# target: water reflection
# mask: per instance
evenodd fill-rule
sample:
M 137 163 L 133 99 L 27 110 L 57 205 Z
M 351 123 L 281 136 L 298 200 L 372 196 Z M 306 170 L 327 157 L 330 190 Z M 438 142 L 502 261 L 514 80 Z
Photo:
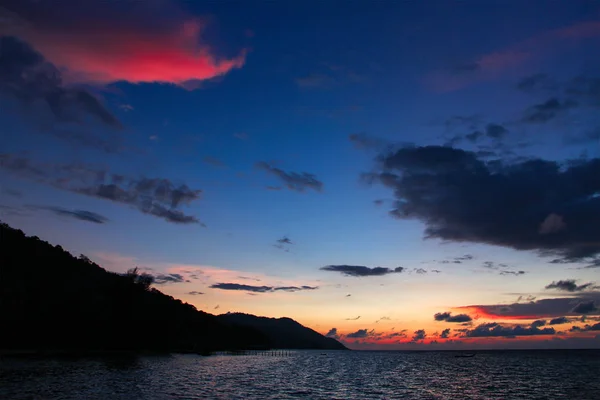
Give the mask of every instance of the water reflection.
M 452 353 L 435 352 L 413 353 L 373 352 L 329 352 L 323 357 L 320 352 L 299 351 L 288 357 L 234 356 L 205 357 L 190 355 L 178 355 L 163 357 L 114 357 L 99 359 L 57 360 L 3 360 L 0 364 L 0 399 L 15 399 L 49 398 L 72 399 L 284 399 L 299 398 L 322 399 L 387 399 L 392 398 L 415 399 L 503 399 L 512 398 L 531 399 L 554 398 L 585 399 L 596 398 L 600 385 L 597 374 L 600 369 L 600 351 L 544 352 L 482 352 L 471 358 L 455 358 Z

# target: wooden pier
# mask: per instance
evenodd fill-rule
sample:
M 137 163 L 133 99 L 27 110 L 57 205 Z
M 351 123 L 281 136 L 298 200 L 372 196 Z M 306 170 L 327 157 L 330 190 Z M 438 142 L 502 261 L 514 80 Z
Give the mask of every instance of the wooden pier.
M 219 351 L 210 353 L 210 355 L 227 356 L 256 356 L 279 357 L 283 357 L 292 356 L 295 352 L 288 350 L 282 350 L 276 349 L 278 350 L 235 350 Z

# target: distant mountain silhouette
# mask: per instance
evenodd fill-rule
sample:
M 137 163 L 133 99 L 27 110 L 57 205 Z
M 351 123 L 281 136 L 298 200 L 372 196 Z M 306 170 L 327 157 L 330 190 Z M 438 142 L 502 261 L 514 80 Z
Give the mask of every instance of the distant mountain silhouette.
M 241 326 L 255 329 L 268 337 L 269 342 L 274 348 L 303 349 L 319 349 L 342 350 L 347 348 L 335 339 L 326 337 L 313 330 L 302 325 L 290 318 L 276 318 L 260 317 L 248 314 L 240 313 L 228 313 L 217 316 L 220 321 Z
M 296 329 L 289 329 L 291 337 L 287 342 L 279 336 L 289 330 L 275 327 L 277 333 L 248 324 L 219 317 L 197 310 L 194 306 L 164 294 L 151 286 L 153 277 L 132 270 L 125 274 L 108 272 L 82 254 L 78 259 L 58 246 L 54 246 L 36 237 L 28 237 L 21 231 L 0 222 L 0 350 L 30 350 L 44 352 L 96 352 L 115 351 L 208 352 L 222 350 L 235 350 L 251 348 L 326 348 L 322 345 L 332 341 L 288 319 L 286 326 L 293 324 Z M 302 329 L 312 332 L 315 336 L 306 334 L 304 339 L 296 332 Z M 292 342 L 293 346 L 282 345 Z

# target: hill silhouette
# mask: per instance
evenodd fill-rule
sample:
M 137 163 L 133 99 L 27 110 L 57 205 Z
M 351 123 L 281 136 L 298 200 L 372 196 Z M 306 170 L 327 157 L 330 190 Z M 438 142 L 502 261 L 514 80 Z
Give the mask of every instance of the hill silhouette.
M 282 318 L 276 318 L 260 317 L 248 314 L 240 313 L 228 313 L 217 316 L 218 320 L 231 324 L 253 328 L 266 336 L 270 344 L 275 348 L 316 349 L 325 349 L 340 350 L 347 348 L 336 340 L 332 338 L 325 337 L 317 332 L 300 324 L 292 319 L 286 317 Z
M 265 328 L 247 320 L 235 320 L 220 317 L 198 310 L 193 306 L 167 295 L 152 287 L 152 278 L 133 269 L 124 275 L 106 271 L 83 255 L 76 258 L 60 246 L 54 246 L 34 236 L 29 238 L 21 231 L 0 222 L 0 313 L 2 320 L 0 331 L 0 350 L 29 350 L 46 353 L 123 351 L 196 352 L 204 353 L 222 350 L 237 350 L 251 348 L 334 348 L 330 340 L 288 318 L 280 325 L 272 324 Z M 307 335 L 305 329 L 319 336 Z

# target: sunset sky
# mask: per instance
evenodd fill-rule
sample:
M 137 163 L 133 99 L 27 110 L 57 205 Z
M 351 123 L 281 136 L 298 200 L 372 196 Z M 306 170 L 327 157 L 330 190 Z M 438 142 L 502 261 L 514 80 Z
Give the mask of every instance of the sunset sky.
M 123 272 L 135 265 L 155 276 L 155 288 L 211 313 L 242 312 L 273 317 L 287 316 L 358 349 L 600 347 L 600 4 L 595 1 L 310 1 L 153 1 L 5 0 L 0 5 L 0 219 L 14 227 L 89 258 L 110 271 Z

